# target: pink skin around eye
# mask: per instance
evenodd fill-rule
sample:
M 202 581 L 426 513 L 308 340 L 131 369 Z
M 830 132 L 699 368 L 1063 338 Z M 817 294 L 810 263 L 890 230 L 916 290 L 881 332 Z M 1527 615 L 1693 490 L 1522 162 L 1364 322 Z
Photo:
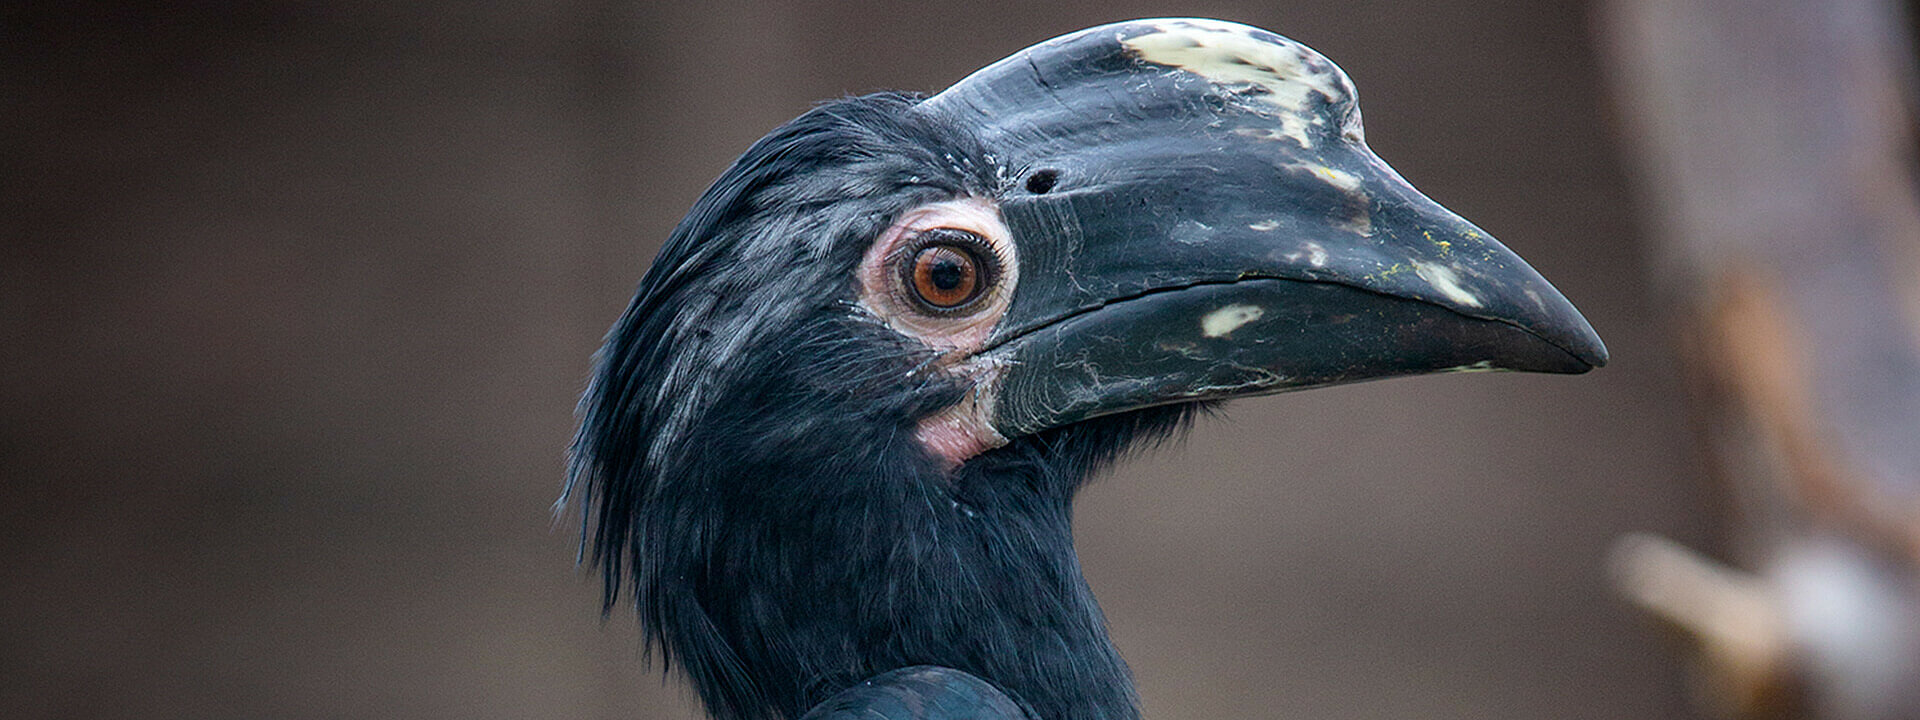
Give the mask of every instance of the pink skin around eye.
M 946 354 L 969 355 L 980 347 L 1004 313 L 1018 274 L 1017 261 L 1011 251 L 1010 233 L 1000 219 L 997 209 L 988 201 L 976 198 L 964 198 L 921 206 L 904 214 L 867 251 L 860 268 L 860 304 L 898 331 Z M 893 261 L 901 248 L 919 232 L 935 228 L 952 228 L 973 232 L 995 248 L 1003 261 L 1000 275 L 993 288 L 989 288 L 979 311 L 956 317 L 932 317 L 908 306 L 897 287 L 898 270 Z
M 942 372 L 966 376 L 974 381 L 974 387 L 960 403 L 922 420 L 914 437 L 925 449 L 952 468 L 977 454 L 1008 442 L 990 424 L 1003 364 L 976 355 L 1006 310 L 1018 278 L 1017 257 L 1013 254 L 1010 234 L 992 203 L 978 198 L 963 198 L 919 207 L 902 215 L 868 250 L 859 268 L 859 305 L 903 335 L 916 339 L 941 354 L 934 366 L 921 372 Z M 934 228 L 954 228 L 974 233 L 992 245 L 1001 260 L 1000 273 L 977 310 L 962 316 L 938 317 L 919 311 L 904 297 L 897 265 L 903 247 L 919 232 Z

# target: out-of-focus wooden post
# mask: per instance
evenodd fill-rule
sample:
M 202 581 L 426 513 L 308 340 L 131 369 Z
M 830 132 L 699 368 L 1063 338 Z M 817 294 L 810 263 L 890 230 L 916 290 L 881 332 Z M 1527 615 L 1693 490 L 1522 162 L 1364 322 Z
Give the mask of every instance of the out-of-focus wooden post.
M 1914 48 L 1904 7 L 1891 0 L 1609 0 L 1598 27 L 1613 79 L 1619 115 L 1639 164 L 1641 197 L 1661 241 L 1659 264 L 1680 331 L 1700 431 L 1735 525 L 1728 567 L 1658 537 L 1629 537 L 1617 548 L 1617 579 L 1626 595 L 1698 640 L 1707 701 L 1727 716 L 1876 720 L 1920 718 L 1920 200 Z

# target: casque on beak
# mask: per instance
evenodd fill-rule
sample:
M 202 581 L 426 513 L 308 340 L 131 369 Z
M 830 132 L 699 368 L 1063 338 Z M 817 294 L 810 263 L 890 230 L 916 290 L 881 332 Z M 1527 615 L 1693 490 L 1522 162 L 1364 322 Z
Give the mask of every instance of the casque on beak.
M 970 76 L 916 108 L 974 126 L 997 165 L 1018 170 L 1022 179 L 998 202 L 1024 270 L 1010 305 L 980 354 L 1007 363 L 989 402 L 992 428 L 1006 439 L 1096 416 L 1166 403 L 1242 396 L 1442 370 L 1516 370 L 1578 374 L 1606 363 L 1605 346 L 1579 312 L 1525 262 L 1481 230 L 1422 195 L 1366 147 L 1352 84 L 1338 67 L 1305 46 L 1256 28 L 1213 20 L 1143 20 L 1094 28 L 1037 45 Z

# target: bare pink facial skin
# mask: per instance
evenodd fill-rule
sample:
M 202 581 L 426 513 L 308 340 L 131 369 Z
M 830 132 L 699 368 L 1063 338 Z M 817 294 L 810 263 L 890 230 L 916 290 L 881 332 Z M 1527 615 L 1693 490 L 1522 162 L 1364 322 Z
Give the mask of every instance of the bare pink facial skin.
M 1009 232 L 992 202 L 977 198 L 962 198 L 921 206 L 902 215 L 869 249 L 859 268 L 859 305 L 896 331 L 927 346 L 938 354 L 935 362 L 914 372 L 934 372 L 962 376 L 975 383 L 963 401 L 921 421 L 915 433 L 915 440 L 952 469 L 975 455 L 1008 442 L 991 426 L 991 418 L 1005 364 L 976 356 L 1005 313 L 1018 280 L 1018 264 Z M 952 228 L 968 231 L 986 240 L 999 257 L 1000 275 L 968 314 L 944 318 L 926 313 L 907 295 L 912 290 L 902 286 L 900 269 L 906 250 L 917 233 L 934 228 Z
M 1003 366 L 983 360 L 969 366 L 983 368 L 975 373 L 977 385 L 958 403 L 921 421 L 915 432 L 914 439 L 931 453 L 945 461 L 947 469 L 951 470 L 970 458 L 1007 442 L 990 424 L 994 402 L 997 398 L 998 382 Z

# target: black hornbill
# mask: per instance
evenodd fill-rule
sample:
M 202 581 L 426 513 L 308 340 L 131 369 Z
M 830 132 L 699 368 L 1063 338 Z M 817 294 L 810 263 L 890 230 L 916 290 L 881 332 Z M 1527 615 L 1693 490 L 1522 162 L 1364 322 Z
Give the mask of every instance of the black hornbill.
M 1407 374 L 1492 369 L 1579 373 L 1606 362 L 1602 342 L 1567 300 L 1507 248 L 1414 189 L 1365 146 L 1352 83 L 1315 51 L 1264 30 L 1220 21 L 1164 18 L 1101 26 L 1048 41 L 985 68 L 932 97 L 885 93 L 824 103 L 760 139 L 712 185 L 673 232 L 607 339 L 583 402 L 568 490 L 586 499 L 584 543 L 603 574 L 607 604 L 632 591 L 650 645 L 686 674 L 719 720 L 819 718 L 1122 720 L 1139 717 L 1131 680 L 1076 563 L 1069 518 L 1076 489 L 1128 447 L 1177 432 L 1200 407 L 1228 398 Z

